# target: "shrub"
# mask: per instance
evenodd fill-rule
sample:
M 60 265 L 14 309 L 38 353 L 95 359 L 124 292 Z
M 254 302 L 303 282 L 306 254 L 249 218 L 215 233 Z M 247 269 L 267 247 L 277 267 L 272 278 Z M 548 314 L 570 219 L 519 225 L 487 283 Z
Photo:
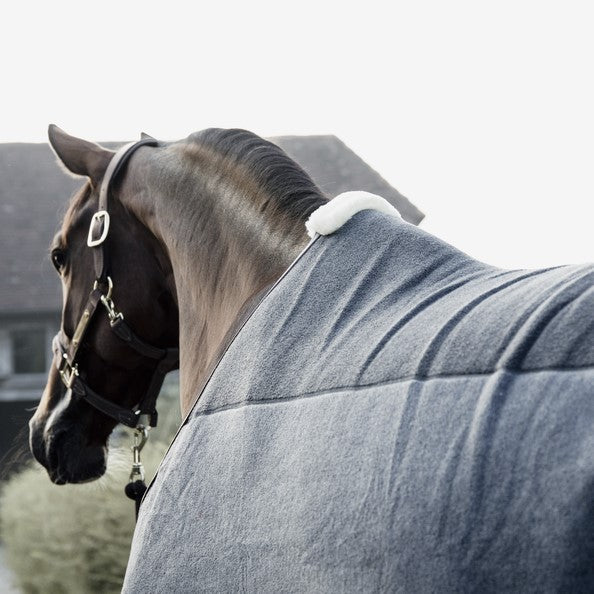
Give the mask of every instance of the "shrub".
M 17 579 L 19 587 L 26 593 L 52 594 L 98 592 L 120 592 L 134 528 L 134 503 L 125 497 L 123 490 L 128 478 L 130 452 L 118 447 L 111 455 L 108 474 L 100 480 L 87 484 L 58 486 L 51 484 L 43 468 L 33 465 L 12 478 L 4 487 L 0 502 L 0 521 L 7 562 Z M 166 449 L 165 444 L 149 442 L 142 455 L 148 477 L 152 476 Z
M 131 432 L 118 430 L 114 436 L 115 445 L 110 446 L 107 475 L 96 481 L 80 485 L 53 486 L 41 465 L 33 464 L 14 476 L 4 484 L 0 496 L 0 528 L 8 565 L 16 577 L 18 587 L 28 594 L 75 594 L 120 592 L 127 562 L 134 525 L 134 503 L 125 496 L 124 489 L 130 473 L 132 458 L 130 447 L 132 441 Z M 165 452 L 179 420 L 178 403 L 172 398 L 160 398 L 164 413 L 142 453 L 148 484 Z

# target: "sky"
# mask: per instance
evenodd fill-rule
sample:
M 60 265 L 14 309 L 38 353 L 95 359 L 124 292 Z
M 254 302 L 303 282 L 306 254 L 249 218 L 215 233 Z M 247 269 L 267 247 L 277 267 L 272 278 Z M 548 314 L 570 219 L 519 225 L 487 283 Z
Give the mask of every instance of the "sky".
M 544 0 L 363 2 L 335 1 L 263 2 L 103 1 L 99 3 L 23 0 L 0 7 L 0 51 L 3 56 L 0 101 L 0 142 L 45 142 L 48 123 L 55 123 L 73 135 L 96 141 L 135 139 L 142 130 L 162 140 L 175 140 L 206 127 L 242 127 L 261 135 L 335 134 L 427 215 L 421 226 L 482 261 L 503 267 L 528 269 L 594 260 L 593 206 L 594 202 L 594 3 L 569 0 L 551 2 Z

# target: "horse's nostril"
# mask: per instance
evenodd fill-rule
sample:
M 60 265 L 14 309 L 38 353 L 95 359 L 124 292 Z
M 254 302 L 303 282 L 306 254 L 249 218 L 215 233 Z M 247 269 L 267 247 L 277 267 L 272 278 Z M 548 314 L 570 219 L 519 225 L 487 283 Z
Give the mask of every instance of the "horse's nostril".
M 45 467 L 53 481 L 56 482 L 56 477 L 52 475 L 60 464 L 58 453 L 61 446 L 60 444 L 64 439 L 66 432 L 66 428 L 48 428 L 48 423 L 39 421 L 33 417 L 29 422 L 29 443 L 31 452 L 36 460 Z
M 44 443 L 45 459 L 46 463 L 44 465 L 52 482 L 56 484 L 64 484 L 68 482 L 65 472 L 65 461 L 60 454 L 63 448 L 65 440 L 67 436 L 64 430 L 59 431 L 45 436 Z
M 48 473 L 52 482 L 57 485 L 62 485 L 67 484 L 68 481 L 63 476 L 59 470 L 53 469 L 52 470 L 48 470 Z

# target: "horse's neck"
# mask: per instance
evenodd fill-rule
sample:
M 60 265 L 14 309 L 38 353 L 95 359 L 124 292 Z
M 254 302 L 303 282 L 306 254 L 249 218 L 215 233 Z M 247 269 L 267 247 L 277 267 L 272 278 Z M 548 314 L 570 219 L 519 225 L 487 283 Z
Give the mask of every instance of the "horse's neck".
M 236 312 L 230 310 L 228 316 L 222 316 L 217 320 L 216 329 L 208 339 L 192 330 L 193 313 L 189 313 L 190 321 L 186 325 L 180 316 L 180 344 L 184 344 L 180 352 L 182 359 L 180 363 L 180 399 L 182 412 L 185 417 L 196 401 L 216 364 L 238 331 L 265 294 L 270 285 L 268 284 L 248 298 L 238 307 Z M 184 325 L 190 329 L 185 334 L 182 329 Z
M 241 313 L 250 307 L 260 293 L 280 276 L 296 255 L 291 245 L 274 254 L 262 253 L 261 248 L 256 242 L 239 243 L 230 239 L 236 235 L 232 232 L 221 234 L 219 245 L 211 245 L 211 249 L 219 251 L 225 257 L 215 258 L 204 249 L 204 243 L 185 246 L 184 255 L 174 265 L 180 316 L 180 383 L 182 412 L 187 412 L 198 396 L 207 374 L 221 350 L 226 337 L 233 333 Z
M 160 239 L 171 260 L 179 310 L 180 334 L 180 401 L 183 414 L 187 413 L 197 398 L 209 371 L 240 316 L 257 295 L 280 276 L 307 242 L 304 225 L 299 222 L 283 234 L 278 232 L 278 221 L 267 221 L 264 216 L 247 208 L 242 212 L 237 203 L 249 203 L 245 196 L 219 195 L 215 204 L 210 199 L 203 199 L 194 187 L 191 192 L 180 192 L 175 197 L 155 194 L 152 198 L 162 202 L 151 206 L 153 231 Z M 233 209 L 233 215 L 229 217 L 229 209 Z M 229 203 L 227 209 L 221 201 Z
M 182 411 L 186 413 L 197 397 L 206 375 L 222 344 L 245 305 L 255 295 L 282 273 L 281 269 L 269 271 L 266 275 L 251 266 L 246 257 L 252 252 L 247 245 L 243 260 L 233 261 L 231 255 L 219 262 L 218 273 L 210 274 L 208 263 L 209 255 L 196 248 L 181 258 L 176 257 L 173 264 L 179 308 L 180 332 L 180 394 Z M 212 248 L 227 252 L 227 248 L 222 246 Z

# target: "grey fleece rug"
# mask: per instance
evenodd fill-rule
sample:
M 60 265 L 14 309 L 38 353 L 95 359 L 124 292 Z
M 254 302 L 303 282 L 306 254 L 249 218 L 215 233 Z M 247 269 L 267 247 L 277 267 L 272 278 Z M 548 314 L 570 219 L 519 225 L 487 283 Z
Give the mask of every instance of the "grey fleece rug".
M 318 237 L 262 302 L 231 345 L 167 455 L 142 505 L 123 592 L 594 592 L 594 266 L 573 266 L 534 271 L 506 271 L 480 263 L 418 228 L 379 212 L 364 210 L 331 235 Z

